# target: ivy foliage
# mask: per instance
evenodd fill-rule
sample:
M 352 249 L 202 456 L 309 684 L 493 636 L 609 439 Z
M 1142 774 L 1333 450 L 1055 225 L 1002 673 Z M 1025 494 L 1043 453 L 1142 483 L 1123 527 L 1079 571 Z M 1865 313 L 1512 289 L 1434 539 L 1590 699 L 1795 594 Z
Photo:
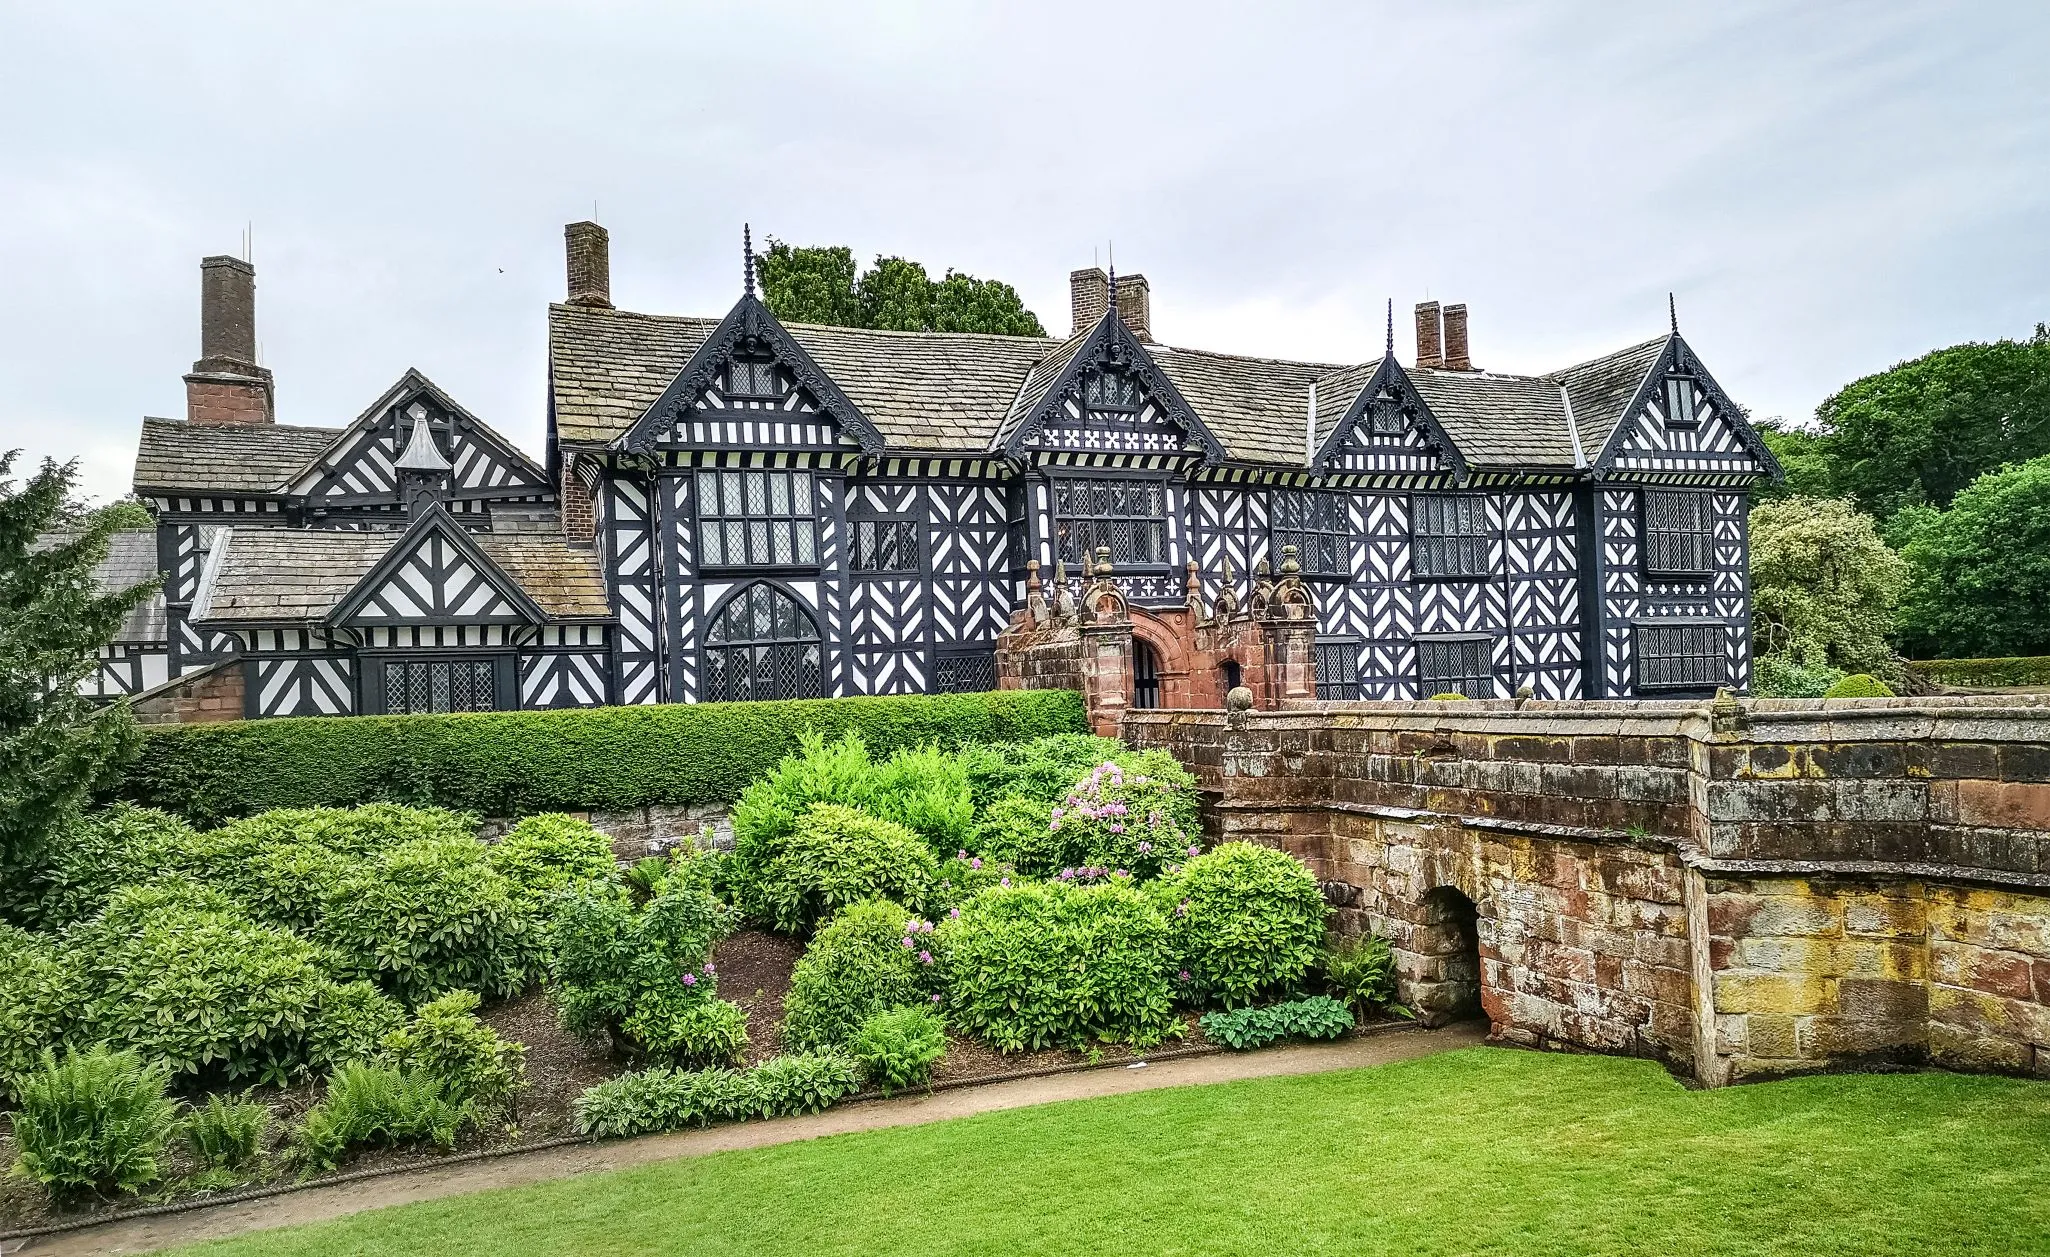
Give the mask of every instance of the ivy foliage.
M 934 281 L 921 263 L 898 257 L 877 257 L 872 268 L 859 273 L 852 250 L 843 246 L 794 246 L 772 237 L 757 261 L 764 301 L 772 312 L 784 321 L 903 331 L 973 332 L 1042 337 L 1047 332 L 1010 285 L 994 280 L 983 280 L 949 269 L 941 280 Z
M 106 555 L 111 535 L 123 526 L 122 512 L 103 510 L 68 519 L 66 506 L 77 465 L 45 462 L 37 473 L 20 482 L 7 478 L 19 451 L 0 451 L 0 919 L 21 917 L 27 900 L 42 897 L 40 874 L 58 837 L 76 825 L 88 798 L 112 784 L 119 769 L 136 751 L 137 733 L 124 703 L 98 707 L 77 688 L 97 667 L 96 650 L 111 641 L 128 613 L 156 592 L 154 580 L 121 592 L 100 592 L 93 569 Z

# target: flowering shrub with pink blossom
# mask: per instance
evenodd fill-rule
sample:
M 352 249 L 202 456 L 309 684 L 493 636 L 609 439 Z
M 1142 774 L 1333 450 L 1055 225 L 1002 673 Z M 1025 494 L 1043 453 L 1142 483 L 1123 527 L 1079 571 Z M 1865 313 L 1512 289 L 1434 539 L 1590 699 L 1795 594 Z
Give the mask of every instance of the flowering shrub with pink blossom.
M 1060 837 L 1061 867 L 1100 867 L 1123 869 L 1142 879 L 1158 875 L 1164 868 L 1187 859 L 1197 851 L 1197 805 L 1193 778 L 1167 754 L 1156 751 L 1107 759 L 1081 778 L 1049 815 L 1049 832 Z
M 1006 1052 L 1099 1042 L 1156 1043 L 1175 1028 L 1167 970 L 1167 926 L 1157 910 L 1127 882 L 1115 880 L 1098 886 L 1028 882 L 984 892 L 941 921 L 937 930 L 944 1006 L 950 1024 Z
M 875 899 L 845 907 L 824 924 L 798 962 L 784 1003 L 783 1046 L 788 1050 L 835 1048 L 846 1044 L 868 1017 L 894 1007 L 929 1004 L 939 979 L 935 924 L 891 901 Z
M 936 881 L 925 902 L 928 912 L 938 916 L 963 903 L 985 889 L 1005 885 L 1020 876 L 1016 868 L 1008 861 L 974 854 L 964 849 L 940 863 Z

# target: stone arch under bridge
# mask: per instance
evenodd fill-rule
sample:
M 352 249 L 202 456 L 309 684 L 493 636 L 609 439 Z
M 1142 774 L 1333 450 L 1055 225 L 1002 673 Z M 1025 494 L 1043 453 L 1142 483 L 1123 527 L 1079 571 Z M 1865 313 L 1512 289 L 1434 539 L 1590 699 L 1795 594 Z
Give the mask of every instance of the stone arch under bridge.
M 1128 742 L 1171 750 L 1204 779 L 1210 836 L 1275 844 L 1302 856 L 1321 880 L 1338 930 L 1382 932 L 1395 944 L 1403 996 L 1429 1018 L 1451 1017 L 1463 1008 L 1454 910 L 1470 901 L 1480 1003 L 1499 1041 L 1650 1056 L 1710 1084 L 1846 1065 L 1924 1064 L 2050 1076 L 2050 696 L 1869 700 L 1730 700 L 1713 702 L 1489 702 L 1308 704 L 1279 712 L 1145 711 L 1122 716 Z

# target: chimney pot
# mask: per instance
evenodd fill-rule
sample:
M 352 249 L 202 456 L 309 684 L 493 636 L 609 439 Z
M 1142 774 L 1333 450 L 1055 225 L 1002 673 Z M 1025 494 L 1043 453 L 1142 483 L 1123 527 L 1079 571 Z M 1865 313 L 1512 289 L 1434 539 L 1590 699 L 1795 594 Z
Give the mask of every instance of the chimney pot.
M 1071 291 L 1072 335 L 1078 335 L 1094 326 L 1108 310 L 1108 276 L 1102 268 L 1092 267 L 1073 271 L 1070 276 Z
M 1150 285 L 1142 273 L 1117 277 L 1117 295 L 1121 322 L 1142 342 L 1151 342 L 1150 323 Z
M 1468 329 L 1467 307 L 1463 303 L 1447 305 L 1443 308 L 1444 341 L 1444 365 L 1447 370 L 1468 371 L 1474 370 L 1470 359 Z
M 593 221 L 581 221 L 565 225 L 567 284 L 567 304 L 612 309 L 609 287 L 609 237 L 606 229 Z
M 229 256 L 213 256 L 202 259 L 201 324 L 201 356 L 185 379 L 187 390 L 187 419 L 194 423 L 250 425 L 274 422 L 274 388 L 271 372 L 256 363 L 254 267 L 249 261 Z
M 1439 303 L 1435 301 L 1419 302 L 1415 308 L 1416 330 L 1416 365 L 1420 367 L 1435 368 L 1444 366 L 1442 347 Z

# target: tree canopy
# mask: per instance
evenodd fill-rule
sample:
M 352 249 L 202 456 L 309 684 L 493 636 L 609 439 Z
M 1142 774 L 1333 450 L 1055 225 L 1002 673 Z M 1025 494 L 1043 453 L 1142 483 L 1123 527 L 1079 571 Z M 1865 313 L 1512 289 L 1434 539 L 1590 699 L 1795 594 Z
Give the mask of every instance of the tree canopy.
M 107 553 L 109 535 L 132 522 L 133 511 L 113 506 L 67 520 L 67 499 L 77 465 L 45 462 L 39 472 L 20 484 L 5 478 L 18 453 L 0 453 L 0 890 L 21 892 L 42 862 L 51 839 L 75 821 L 87 799 L 135 749 L 135 730 L 124 705 L 98 709 L 78 692 L 79 682 L 97 666 L 96 648 L 111 641 L 128 612 L 154 592 L 154 581 L 115 594 L 98 591 L 93 571 Z M 0 894 L 1 910 L 12 896 Z
M 859 272 L 851 249 L 839 246 L 794 246 L 773 238 L 757 262 L 764 301 L 775 315 L 787 321 L 889 330 L 967 332 L 1045 336 L 1044 328 L 1009 284 L 994 280 L 983 280 L 949 269 L 944 278 L 935 282 L 922 264 L 899 257 L 878 257 L 870 270 Z
M 1868 512 L 1884 520 L 1903 507 L 1921 503 L 1944 507 L 1976 478 L 2003 465 L 2050 454 L 2050 329 L 2040 323 L 2030 339 L 1965 344 L 1939 350 L 1851 383 L 1824 401 L 1815 412 L 1820 432 L 1812 436 L 1781 431 L 1766 440 L 1785 463 L 1791 455 L 1790 483 L 1800 469 L 1802 491 L 1846 495 Z
M 1882 540 L 1873 520 L 1842 499 L 1794 497 L 1759 504 L 1750 514 L 1754 644 L 1759 654 L 1781 656 L 1804 667 L 1826 667 L 1845 672 L 1890 675 L 1895 671 L 1890 639 L 1907 574 L 1903 561 Z
M 2050 455 L 1983 475 L 1954 497 L 1948 509 L 1909 512 L 1896 531 L 1910 575 L 1900 617 L 1902 634 L 1911 654 L 1959 658 L 2050 654 L 2050 511 Z

